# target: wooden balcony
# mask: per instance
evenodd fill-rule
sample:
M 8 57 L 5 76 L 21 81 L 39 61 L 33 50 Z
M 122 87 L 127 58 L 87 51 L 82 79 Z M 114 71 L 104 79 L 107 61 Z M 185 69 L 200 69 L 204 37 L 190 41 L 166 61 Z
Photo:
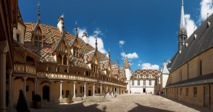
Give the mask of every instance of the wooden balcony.
M 91 82 L 96 83 L 107 84 L 116 86 L 125 87 L 127 86 L 124 84 L 120 84 L 107 81 L 100 80 L 95 78 L 82 76 L 73 75 L 71 74 L 72 75 L 65 73 L 57 73 L 41 72 L 37 72 L 37 77 L 40 78 L 54 79 L 65 80 L 81 81 L 86 82 Z
M 36 70 L 35 66 L 24 64 L 14 64 L 14 73 L 21 74 L 27 74 L 36 75 Z

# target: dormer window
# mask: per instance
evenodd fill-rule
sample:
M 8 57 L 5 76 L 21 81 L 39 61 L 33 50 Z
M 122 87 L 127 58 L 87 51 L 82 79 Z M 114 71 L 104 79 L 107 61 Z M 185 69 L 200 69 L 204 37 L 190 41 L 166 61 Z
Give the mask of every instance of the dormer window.
M 79 54 L 79 48 L 75 46 L 73 48 L 73 54 L 75 57 L 79 57 L 80 55 L 79 56 L 80 52 Z
M 43 47 L 43 38 L 42 33 L 40 28 L 39 28 L 36 30 L 35 31 L 33 35 L 33 42 L 35 47 Z
M 16 34 L 16 38 L 19 43 L 20 41 L 20 35 L 18 34 Z
M 140 74 L 139 75 L 138 73 L 137 78 L 140 78 Z
M 94 64 L 91 65 L 92 72 L 97 73 L 98 73 L 98 66 Z

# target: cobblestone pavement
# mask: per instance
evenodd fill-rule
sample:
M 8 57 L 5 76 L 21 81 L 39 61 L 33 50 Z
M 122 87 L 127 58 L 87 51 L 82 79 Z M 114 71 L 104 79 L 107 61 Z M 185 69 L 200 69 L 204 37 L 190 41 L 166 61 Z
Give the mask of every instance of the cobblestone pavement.
M 204 108 L 196 106 L 185 104 L 179 103 L 165 98 L 160 96 L 152 95 L 121 95 L 116 98 L 106 98 L 109 100 L 103 100 L 96 98 L 97 99 L 83 101 L 75 102 L 71 104 L 63 104 L 51 103 L 43 104 L 41 109 L 31 109 L 31 112 L 209 112 L 211 111 L 206 108 Z

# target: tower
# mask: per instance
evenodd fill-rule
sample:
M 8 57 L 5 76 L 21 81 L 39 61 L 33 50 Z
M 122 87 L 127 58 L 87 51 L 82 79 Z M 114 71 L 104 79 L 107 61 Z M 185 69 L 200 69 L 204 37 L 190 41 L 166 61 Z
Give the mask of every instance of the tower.
M 178 49 L 180 54 L 181 52 L 181 50 L 184 45 L 187 38 L 187 30 L 185 25 L 184 14 L 184 4 L 183 0 L 182 0 L 181 11 L 180 23 L 180 27 L 178 35 Z
M 82 40 L 87 44 L 88 44 L 88 37 L 86 32 L 84 32 L 82 36 Z
M 59 30 L 61 33 L 62 35 L 64 32 L 64 15 L 61 15 L 58 20 L 58 22 L 57 26 Z
M 129 62 L 127 57 L 125 57 L 123 64 L 123 69 L 124 67 L 126 77 L 127 79 L 126 78 L 127 86 L 127 90 L 129 94 L 130 92 L 130 78 L 132 75 Z

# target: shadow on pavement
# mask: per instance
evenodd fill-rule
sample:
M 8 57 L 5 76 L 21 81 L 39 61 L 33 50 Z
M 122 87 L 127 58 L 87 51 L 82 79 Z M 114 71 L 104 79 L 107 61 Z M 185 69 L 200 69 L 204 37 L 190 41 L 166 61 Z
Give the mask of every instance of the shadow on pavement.
M 156 108 L 144 106 L 137 103 L 135 103 L 137 106 L 131 110 L 127 112 L 172 112 L 174 111 L 170 111 Z
M 186 106 L 190 108 L 192 108 L 198 111 L 203 112 L 211 112 L 211 110 L 209 108 L 205 107 L 203 107 L 191 104 L 185 102 L 172 99 L 162 96 L 160 97 L 162 97 L 175 102 Z
M 52 103 L 48 103 L 44 105 L 43 104 L 41 109 L 35 109 L 31 108 L 31 110 L 30 108 L 31 112 L 103 112 L 103 111 L 97 108 L 98 104 L 93 104 L 88 106 L 84 106 L 83 101 L 82 103 L 70 104 L 64 104 Z M 105 109 L 107 108 L 103 108 L 103 110 Z

